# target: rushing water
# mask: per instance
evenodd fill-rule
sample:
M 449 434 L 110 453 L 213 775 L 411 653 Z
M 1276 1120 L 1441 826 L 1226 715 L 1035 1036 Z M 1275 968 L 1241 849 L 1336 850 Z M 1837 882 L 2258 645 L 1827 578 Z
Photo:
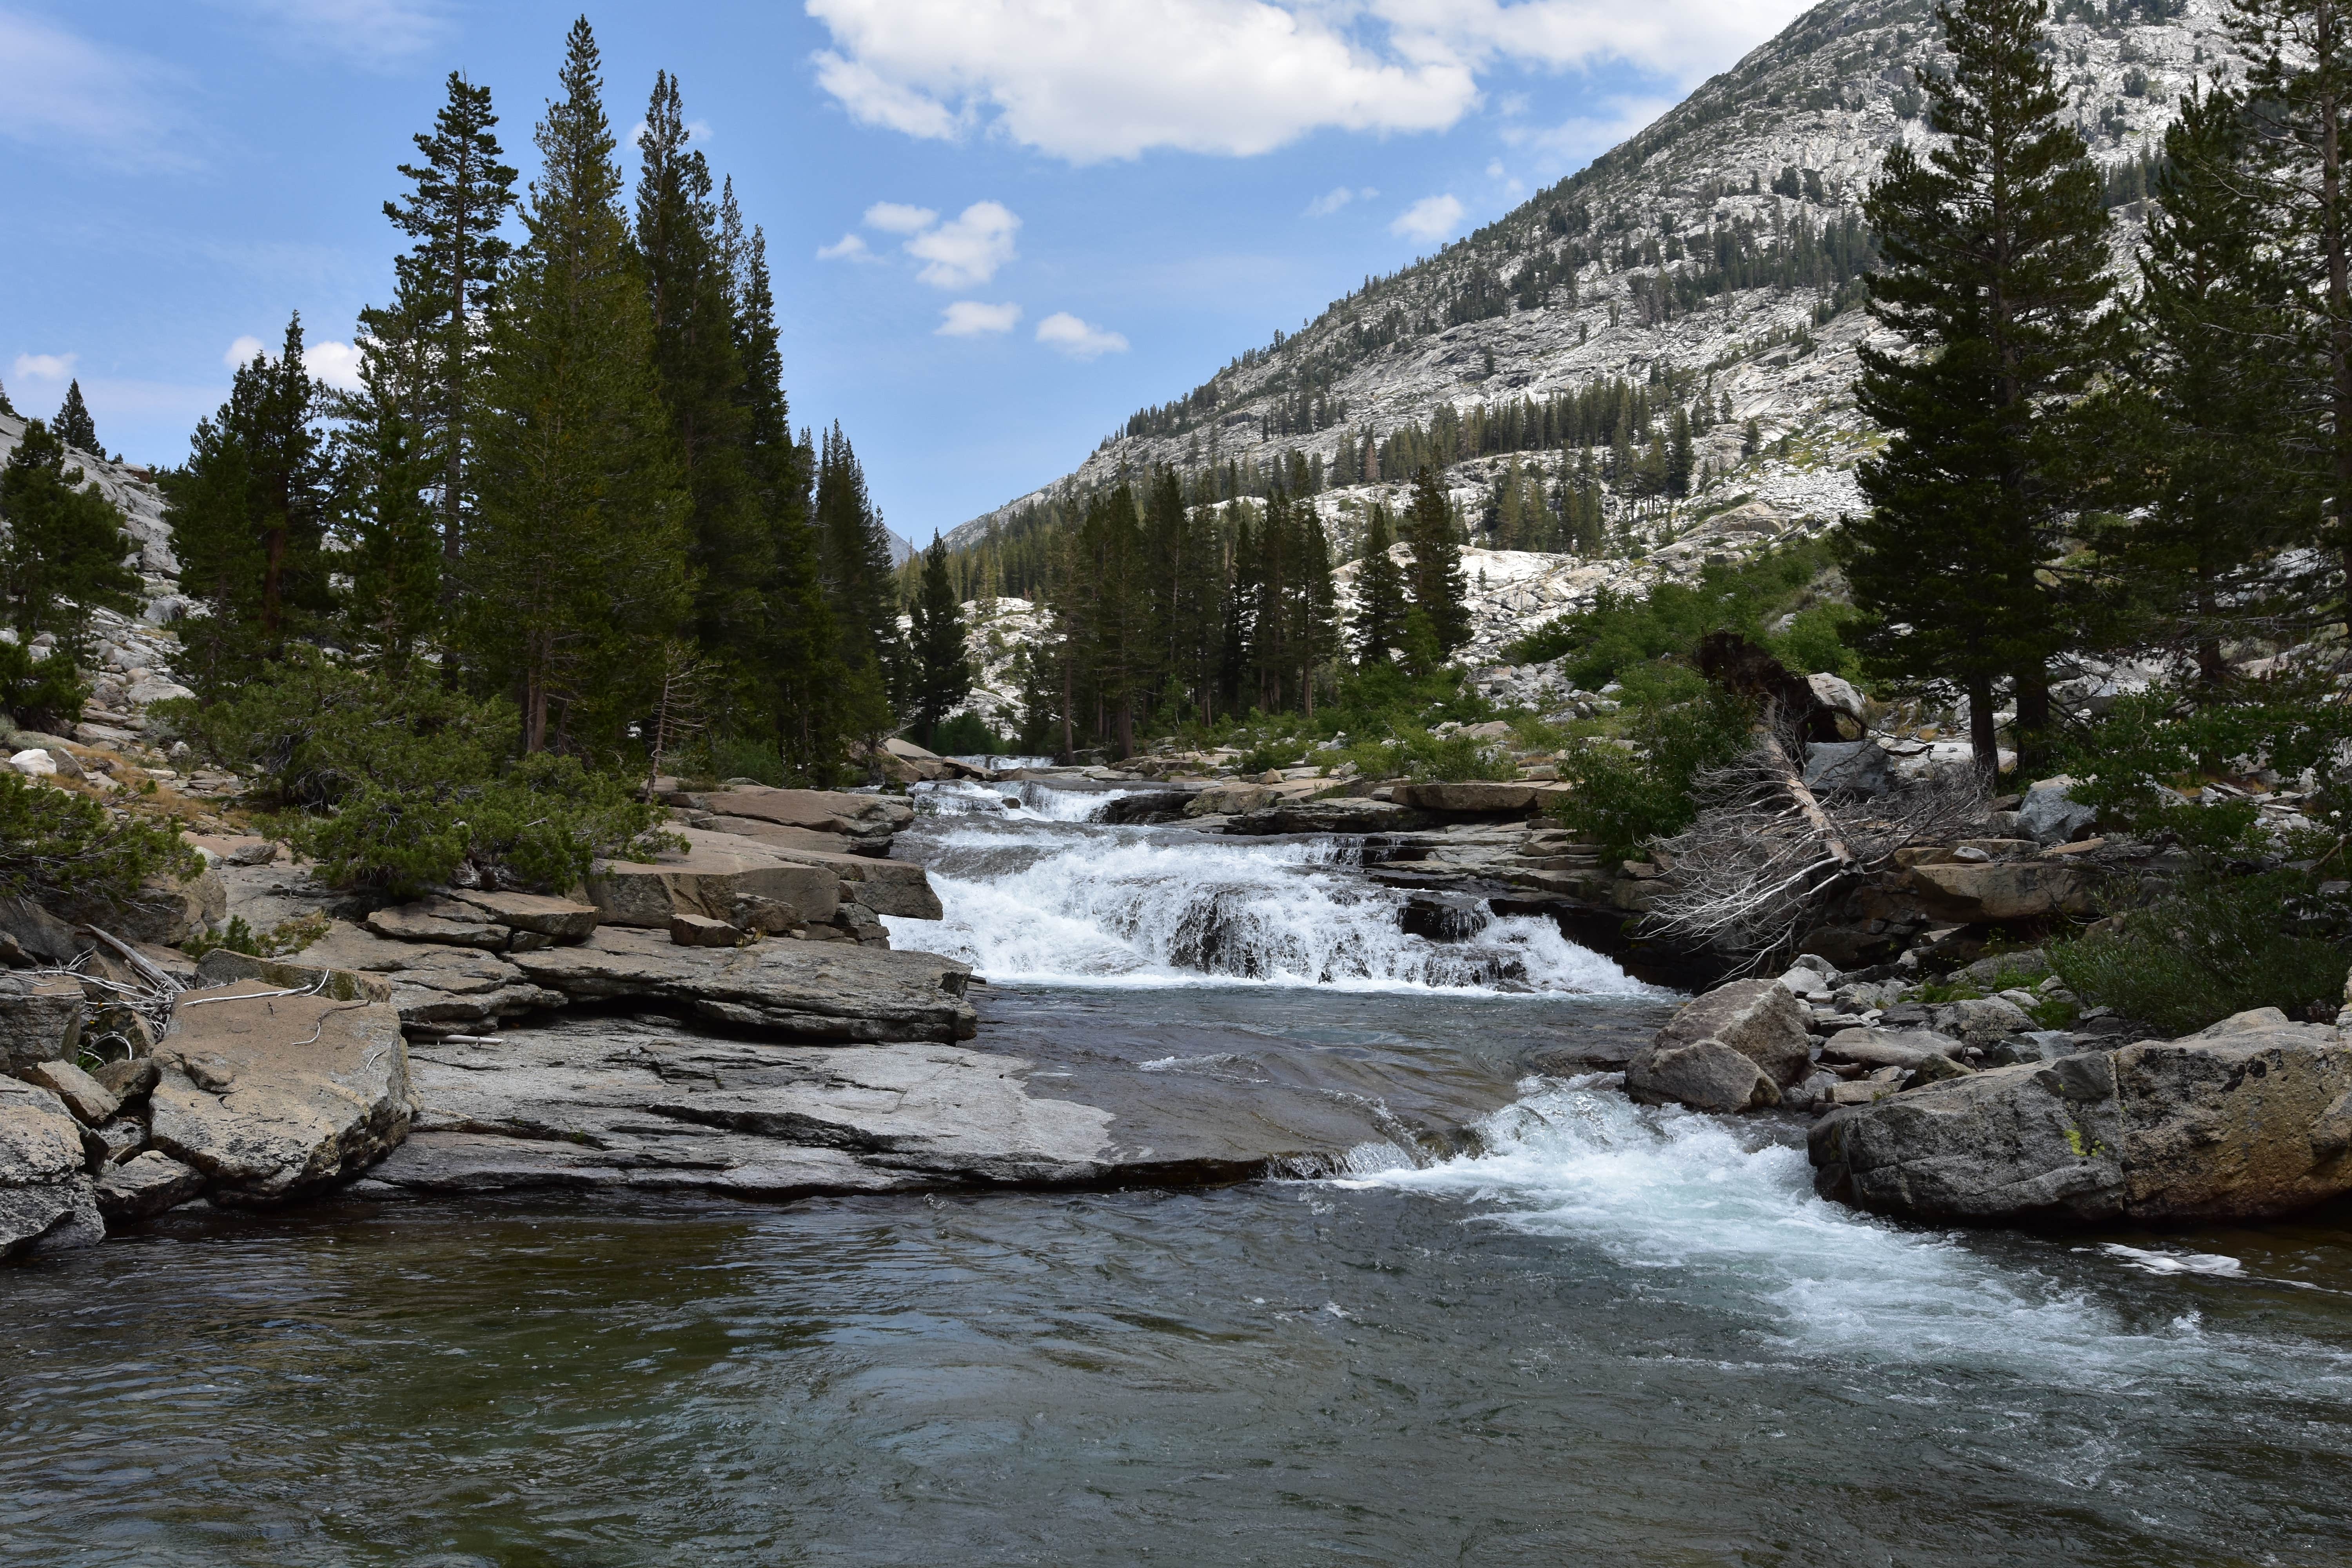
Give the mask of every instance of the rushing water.
M 984 965 L 983 1046 L 1175 1070 L 1502 1105 L 1457 1157 L 1368 1161 L 1348 1176 L 1191 1191 L 865 1199 L 783 1206 L 338 1204 L 267 1217 L 183 1210 L 126 1241 L 6 1271 L 0 1559 L 50 1563 L 982 1563 L 2341 1564 L 2352 1559 L 2352 1256 L 2339 1214 L 2273 1227 L 2085 1237 L 1940 1234 L 1859 1217 L 1811 1195 L 1796 1122 L 1636 1110 L 1604 1079 L 1517 1079 L 1523 1051 L 1582 1031 L 1645 1031 L 1669 1005 L 1591 958 L 1498 935 L 1524 973 L 1502 994 L 1402 939 L 1374 940 L 1365 889 L 1329 845 L 1188 846 L 1171 831 L 1099 828 L 993 809 L 929 821 L 908 843 L 941 868 L 953 935 Z M 1171 932 L 1231 887 L 1261 913 L 1214 951 L 1261 955 L 1206 976 Z M 1021 898 L 1048 910 L 1055 936 L 1024 936 Z

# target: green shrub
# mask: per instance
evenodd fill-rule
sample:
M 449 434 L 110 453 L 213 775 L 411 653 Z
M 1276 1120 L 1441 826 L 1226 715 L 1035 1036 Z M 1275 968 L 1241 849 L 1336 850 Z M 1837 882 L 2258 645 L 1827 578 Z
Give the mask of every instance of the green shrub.
M 71 652 L 60 648 L 39 659 L 16 642 L 0 642 L 0 710 L 17 724 L 43 731 L 78 718 L 89 695 L 90 688 L 82 679 Z
M 2053 968 L 2078 996 L 2176 1036 L 2194 1032 L 2239 1012 L 2272 1005 L 2305 1021 L 2332 1021 L 2342 1000 L 2348 967 L 2343 909 L 2316 899 L 2311 876 L 2283 871 L 2234 879 L 2206 879 L 2126 914 L 2118 930 L 2098 931 L 2047 949 Z
M 721 737 L 711 740 L 699 756 L 690 756 L 673 771 L 682 775 L 690 773 L 713 779 L 751 778 L 768 785 L 781 787 L 793 781 L 779 747 L 772 740 L 753 740 L 738 737 Z
M 296 645 L 286 659 L 223 700 L 203 707 L 187 699 L 156 705 L 197 752 L 236 773 L 266 780 L 268 793 L 281 804 L 315 807 L 333 805 L 363 785 L 394 793 L 437 788 L 447 782 L 488 780 L 520 735 L 519 720 L 511 704 L 499 699 L 478 700 L 444 688 L 436 672 L 420 666 L 400 676 L 359 669 L 312 647 Z
M 1566 673 L 1582 688 L 1597 689 L 1637 664 L 1666 655 L 1692 653 L 1704 635 L 1728 629 L 1765 641 L 1764 626 L 1793 605 L 1830 563 L 1826 548 L 1818 542 L 1801 542 L 1768 551 L 1744 563 L 1707 564 L 1696 584 L 1660 584 L 1641 599 L 1603 590 L 1591 608 L 1556 617 L 1510 647 L 1507 656 L 1521 664 L 1567 658 Z
M 1720 692 L 1708 691 L 1676 702 L 1643 701 L 1627 711 L 1625 728 L 1633 751 L 1603 738 L 1585 738 L 1573 742 L 1560 757 L 1560 777 L 1573 787 L 1547 808 L 1564 827 L 1599 847 L 1612 859 L 1643 856 L 1652 841 L 1680 832 L 1696 815 L 1692 784 L 1701 771 L 1730 763 L 1749 744 L 1751 716 L 1743 703 Z
M 92 799 L 8 772 L 0 772 L 0 897 L 22 897 L 43 902 L 68 898 L 119 903 L 131 900 L 147 879 L 159 875 L 194 876 L 203 870 L 202 859 L 184 845 L 173 825 L 115 816 Z
M 524 758 L 498 779 L 393 790 L 364 783 L 333 815 L 294 823 L 290 836 L 332 886 L 370 888 L 400 897 L 448 882 L 466 866 L 498 885 L 561 891 L 577 884 L 595 858 L 645 858 L 680 840 L 659 828 L 666 816 L 659 806 L 637 800 L 627 783 L 585 770 L 575 758 L 540 752 Z

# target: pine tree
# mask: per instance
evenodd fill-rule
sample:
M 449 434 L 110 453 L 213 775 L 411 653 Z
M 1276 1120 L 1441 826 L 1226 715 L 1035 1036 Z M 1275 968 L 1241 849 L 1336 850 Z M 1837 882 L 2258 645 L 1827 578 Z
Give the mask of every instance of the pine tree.
M 816 537 L 809 518 L 814 455 L 792 434 L 763 233 L 755 228 L 747 241 L 729 247 L 739 269 L 735 331 L 744 374 L 741 387 L 744 464 L 756 510 L 767 535 L 760 585 L 757 669 L 767 681 L 767 700 L 782 755 L 789 766 L 820 784 L 831 783 L 843 749 L 842 669 L 837 654 L 837 631 L 818 572 Z M 732 214 L 731 192 L 721 211 Z
M 19 416 L 16 410 L 8 398 L 4 384 L 0 384 L 0 415 L 15 417 Z
M 0 470 L 0 518 L 7 531 L 0 544 L 0 597 L 20 644 L 45 633 L 55 634 L 60 650 L 76 658 L 86 651 L 91 613 L 100 607 L 132 615 L 139 607 L 142 579 L 122 563 L 138 548 L 123 529 L 121 513 L 67 458 L 67 447 L 59 437 L 36 419 Z
M 897 727 L 891 697 L 899 681 L 899 654 L 890 551 L 885 528 L 868 496 L 863 471 L 850 443 L 837 424 L 825 436 L 818 461 L 814 507 L 820 571 L 836 631 L 837 656 L 844 679 L 845 732 L 859 739 L 870 750 Z
M 2345 597 L 2352 595 L 2352 168 L 2347 168 L 2347 142 L 2352 140 L 2352 19 L 2332 0 L 2232 0 L 2224 22 L 2246 61 L 2251 156 L 2245 163 L 2259 234 L 2286 260 L 2289 310 L 2298 329 L 2293 363 L 2305 416 L 2289 449 L 2305 460 L 2313 499 L 2331 513 L 2327 542 L 2336 552 Z
M 1471 635 L 1459 545 L 1448 500 L 1433 467 L 1424 464 L 1416 474 L 1412 510 L 1408 519 L 1407 534 L 1414 557 L 1412 583 L 1413 607 L 1422 612 L 1441 658 L 1467 643 Z
M 342 551 L 338 564 L 347 583 L 340 596 L 340 637 L 359 658 L 398 670 L 431 646 L 442 622 L 444 575 L 441 521 L 430 494 L 446 473 L 432 435 L 442 390 L 438 377 L 441 342 L 423 322 L 396 310 L 370 311 L 370 331 L 362 337 L 361 389 L 331 399 L 340 425 L 331 440 L 333 483 L 332 531 Z
M 1315 712 L 1316 690 L 1323 669 L 1340 656 L 1342 644 L 1328 538 L 1315 506 L 1303 500 L 1297 508 L 1298 520 L 1296 612 L 1293 650 L 1298 668 L 1298 689 L 1302 709 L 1310 720 Z
M 1979 768 L 1994 769 L 1993 681 L 2011 680 L 2021 763 L 2037 771 L 2049 757 L 2050 660 L 2069 640 L 2066 605 L 2043 577 L 2079 500 L 2084 439 L 2072 408 L 2110 352 L 2110 330 L 2099 314 L 2109 290 L 2103 186 L 2079 134 L 2058 118 L 2065 103 L 2038 47 L 2042 0 L 1948 0 L 1937 10 L 1954 61 L 1952 77 L 1916 73 L 1948 140 L 1921 162 L 1907 142 L 1894 144 L 1864 207 L 1881 243 L 1882 268 L 1869 276 L 1871 314 L 1903 341 L 1897 353 L 1864 347 L 1858 401 L 1894 437 L 1859 475 L 1874 510 L 1843 533 L 1840 552 L 1864 620 L 1857 639 L 1868 664 L 1884 678 L 1954 683 L 1968 694 Z
M 740 668 L 756 658 L 765 550 L 770 542 L 752 493 L 743 449 L 748 420 L 742 395 L 744 371 L 735 323 L 734 271 L 722 239 L 711 174 L 702 153 L 688 149 L 688 135 L 677 79 L 658 72 L 638 144 L 641 170 L 636 196 L 635 239 L 653 320 L 656 363 L 691 498 L 695 634 L 707 652 Z
M 556 100 L 534 132 L 543 163 L 523 214 L 528 237 L 504 279 L 492 325 L 481 433 L 481 513 L 461 565 L 467 592 L 460 643 L 482 675 L 519 698 L 526 750 L 614 747 L 658 673 L 642 654 L 672 633 L 686 605 L 684 497 L 669 424 L 653 369 L 653 331 L 641 279 L 629 256 L 614 138 L 602 105 L 598 50 L 584 18 L 571 27 Z
M 1356 579 L 1356 606 L 1351 623 L 1356 659 L 1360 666 L 1390 663 L 1392 649 L 1401 645 L 1407 609 L 1405 575 L 1390 552 L 1393 542 L 1390 518 L 1385 505 L 1375 502 L 1370 509 L 1362 557 Z
M 2276 604 L 2275 566 L 2283 549 L 2315 538 L 2318 509 L 2308 489 L 2314 465 L 2289 457 L 2297 447 L 2294 368 L 2272 349 L 2294 336 L 2287 284 L 2277 267 L 2244 176 L 2250 135 L 2243 104 L 2218 88 L 2182 98 L 2179 117 L 2168 131 L 2140 266 L 2143 285 L 2134 310 L 2141 344 L 2131 363 L 2134 395 L 2123 403 L 2137 439 L 2125 445 L 2121 505 L 2135 520 L 2102 540 L 2142 621 L 2137 642 L 2190 658 L 2205 701 L 2223 701 L 2230 677 L 2222 643 L 2271 626 L 2288 606 Z
M 1214 529 L 1204 509 L 1185 507 L 1181 479 L 1171 467 L 1156 466 L 1147 487 L 1141 544 L 1150 630 L 1152 674 L 1161 709 L 1190 709 L 1206 721 L 1214 710 L 1223 566 Z
M 1150 659 L 1151 628 L 1142 568 L 1142 539 L 1131 489 L 1120 483 L 1089 498 L 1076 533 L 1075 576 L 1066 588 L 1080 678 L 1094 698 L 1092 732 L 1114 740 L 1122 757 L 1133 754 L 1136 710 L 1146 701 Z
M 452 71 L 432 132 L 413 137 L 422 160 L 397 169 L 415 187 L 401 202 L 384 204 L 384 215 L 415 244 L 396 263 L 395 301 L 388 311 L 362 311 L 361 322 L 370 335 L 396 329 L 430 349 L 418 366 L 422 449 L 429 461 L 445 576 L 443 596 L 456 590 L 456 566 L 478 499 L 475 473 L 482 367 L 499 268 L 512 251 L 499 231 L 515 200 L 516 170 L 503 163 L 489 90 Z
M 70 381 L 68 392 L 52 426 L 57 437 L 68 448 L 103 457 L 92 419 L 77 380 Z
M 288 643 L 320 631 L 333 608 L 325 546 L 332 496 L 325 440 L 316 424 L 322 391 L 304 367 L 299 314 L 291 318 L 278 355 L 259 354 L 236 372 L 229 397 L 214 417 L 198 424 L 189 467 L 167 479 L 167 510 L 184 594 L 205 612 L 182 620 L 183 678 L 208 701 L 257 674 L 262 663 L 282 658 Z
M 936 537 L 921 555 L 920 592 L 911 609 L 910 657 L 917 671 L 915 713 L 922 745 L 931 747 L 948 711 L 964 700 L 971 688 L 971 670 L 965 646 L 965 629 L 959 598 L 950 577 L 948 549 L 943 537 Z

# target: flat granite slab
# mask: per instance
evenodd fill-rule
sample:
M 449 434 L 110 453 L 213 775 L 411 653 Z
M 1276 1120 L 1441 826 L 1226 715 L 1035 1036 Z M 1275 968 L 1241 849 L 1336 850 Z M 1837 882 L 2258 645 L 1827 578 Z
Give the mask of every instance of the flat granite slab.
M 1462 1124 L 1408 1128 L 1374 1100 L 1274 1082 L 1140 1071 L 1119 1064 L 1064 1068 L 939 1041 L 819 1047 L 694 1036 L 665 1017 L 558 1017 L 489 1043 L 427 1042 L 410 1047 L 416 1118 L 408 1141 L 372 1171 L 362 1191 L 381 1196 L 532 1189 L 698 1191 L 765 1199 L 956 1187 L 1066 1187 L 1233 1181 L 1270 1173 L 1321 1173 L 1344 1169 L 1368 1147 L 1395 1160 L 1417 1133 L 1440 1145 L 1461 1134 Z

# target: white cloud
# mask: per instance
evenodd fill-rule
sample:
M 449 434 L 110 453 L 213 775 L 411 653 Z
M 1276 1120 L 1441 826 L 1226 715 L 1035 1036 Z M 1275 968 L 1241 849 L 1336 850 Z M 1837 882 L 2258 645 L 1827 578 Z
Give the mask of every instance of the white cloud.
M 872 261 L 877 259 L 862 237 L 854 232 L 846 232 L 837 242 L 820 247 L 816 253 L 817 258 L 826 260 Z
M 1620 60 L 1686 86 L 1769 36 L 1801 8 L 1794 0 L 1659 0 L 1644 8 L 1580 0 L 1162 0 L 1148 5 L 1070 5 L 1067 0 L 804 0 L 835 45 L 814 57 L 818 83 L 860 121 L 921 138 L 953 139 L 980 127 L 1077 163 L 1136 156 L 1155 147 L 1243 156 L 1265 152 L 1320 128 L 1385 133 L 1447 129 L 1481 101 L 1480 76 L 1505 65 L 1559 71 Z
M 877 202 L 867 208 L 862 221 L 868 226 L 894 234 L 913 235 L 929 227 L 937 221 L 939 215 L 935 210 L 906 204 Z
M 70 32 L 32 17 L 0 10 L 0 137 L 35 145 L 68 147 L 100 163 L 118 167 L 182 169 L 196 165 L 202 134 L 187 123 L 173 100 L 186 80 L 182 73 L 129 51 L 101 47 Z
M 943 321 L 936 330 L 936 335 L 964 337 L 1008 332 L 1016 323 L 1024 311 L 1016 303 L 992 304 L 969 300 L 950 303 L 943 312 Z
M 305 346 L 303 356 L 304 366 L 310 375 L 332 387 L 347 391 L 357 391 L 362 385 L 359 373 L 362 362 L 362 352 L 357 344 L 326 341 Z
M 232 370 L 243 368 L 257 357 L 265 353 L 268 347 L 261 339 L 247 333 L 235 339 L 223 353 L 223 363 Z
M 79 355 L 73 353 L 60 354 L 18 354 L 13 363 L 12 373 L 18 380 L 63 382 L 68 379 Z
M 431 0 L 213 0 L 215 5 L 245 17 L 255 29 L 281 49 L 329 55 L 372 70 L 395 70 L 441 44 L 451 31 L 445 5 Z
M 1077 317 L 1066 312 L 1057 312 L 1039 321 L 1034 339 L 1075 359 L 1091 360 L 1109 352 L 1125 352 L 1130 345 L 1122 334 L 1088 324 Z
M 989 282 L 1000 268 L 1016 258 L 1013 237 L 1022 220 L 999 203 L 982 200 L 969 206 L 954 219 L 917 235 L 906 243 L 906 251 L 926 263 L 917 275 L 923 282 L 943 289 L 962 289 Z
M 1452 235 L 1459 226 L 1465 212 L 1464 205 L 1450 194 L 1423 198 L 1413 204 L 1391 225 L 1391 233 L 1423 242 L 1442 240 Z
M 1376 188 L 1365 187 L 1360 189 L 1340 185 L 1310 202 L 1305 211 L 1306 216 L 1318 218 L 1331 216 L 1356 200 L 1372 200 L 1380 194 Z

